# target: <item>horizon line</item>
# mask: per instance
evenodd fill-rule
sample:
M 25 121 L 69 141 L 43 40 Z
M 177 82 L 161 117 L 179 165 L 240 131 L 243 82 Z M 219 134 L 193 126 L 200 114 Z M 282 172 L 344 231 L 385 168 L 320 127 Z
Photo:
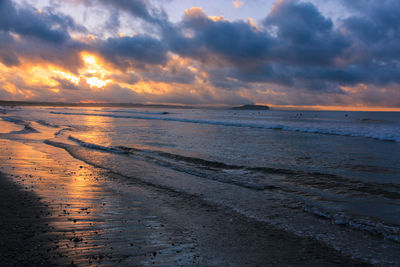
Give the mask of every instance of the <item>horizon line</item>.
M 119 102 L 111 102 L 89 101 L 72 102 L 54 101 L 33 101 L 11 100 L 0 100 L 0 106 L 62 106 L 99 107 L 106 106 L 113 107 L 111 106 L 130 107 L 138 106 L 147 107 L 159 107 L 182 108 L 228 108 L 238 106 L 242 104 L 235 105 L 223 104 L 206 105 L 208 104 L 192 104 L 192 105 L 173 103 L 141 103 Z M 264 103 L 256 103 L 253 105 L 264 105 L 269 107 L 273 110 L 293 110 L 316 111 L 362 111 L 369 112 L 367 111 L 384 112 L 400 112 L 400 107 L 373 107 L 359 106 L 346 106 L 334 105 L 330 106 L 314 105 L 279 105 Z M 244 103 L 241 105 L 250 104 L 248 103 Z

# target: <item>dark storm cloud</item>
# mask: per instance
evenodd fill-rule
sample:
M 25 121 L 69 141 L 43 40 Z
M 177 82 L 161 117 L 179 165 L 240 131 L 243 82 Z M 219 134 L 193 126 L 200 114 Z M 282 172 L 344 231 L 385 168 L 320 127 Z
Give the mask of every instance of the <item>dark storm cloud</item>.
M 105 29 L 113 31 L 117 30 L 120 26 L 120 19 L 119 17 L 120 15 L 118 10 L 113 10 L 109 18 L 106 22 L 105 25 Z
M 391 0 L 379 1 L 360 1 L 344 1 L 346 5 L 350 7 L 355 13 L 355 15 L 344 20 L 344 26 L 357 45 L 364 50 L 368 60 L 383 60 L 388 61 L 400 59 L 400 18 L 399 14 L 400 10 L 400 2 Z
M 212 20 L 200 9 L 192 9 L 187 12 L 181 22 L 166 31 L 165 38 L 171 50 L 185 57 L 191 57 L 209 66 L 210 81 L 216 86 L 222 88 L 237 88 L 241 82 L 250 83 L 274 83 L 287 86 L 301 87 L 305 89 L 342 93 L 341 86 L 354 86 L 361 83 L 383 86 L 392 83 L 400 83 L 400 73 L 398 59 L 400 55 L 400 1 L 346 1 L 350 7 L 361 9 L 336 25 L 328 18 L 324 17 L 313 4 L 290 0 L 278 2 L 264 20 L 262 27 L 255 28 L 248 23 L 242 21 Z M 364 11 L 361 6 L 366 7 Z
M 168 68 L 163 68 L 159 66 L 150 66 L 152 67 L 142 70 L 140 74 L 145 81 L 152 81 L 170 83 L 191 84 L 195 78 L 194 74 L 189 70 L 185 66 L 178 68 L 174 66 L 168 66 Z
M 264 21 L 264 26 L 271 31 L 276 31 L 276 46 L 273 51 L 276 61 L 284 61 L 292 64 L 307 65 L 331 65 L 333 60 L 342 54 L 343 50 L 350 45 L 349 41 L 340 33 L 334 29 L 332 21 L 324 17 L 313 4 L 294 1 L 284 1 L 276 5 Z
M 312 4 L 293 1 L 287 1 L 275 7 L 273 11 L 264 21 L 264 28 L 256 29 L 248 23 L 241 21 L 234 22 L 223 20 L 214 21 L 206 16 L 201 10 L 192 9 L 186 15 L 176 31 L 181 33 L 172 35 L 168 33 L 171 49 L 184 56 L 203 57 L 207 52 L 221 57 L 240 67 L 244 67 L 248 65 L 261 64 L 268 60 L 277 63 L 281 62 L 302 65 L 309 64 L 330 65 L 336 57 L 340 56 L 344 49 L 350 45 L 347 39 L 333 28 L 333 23 L 328 19 L 324 18 Z
M 69 34 L 70 30 L 82 33 L 88 33 L 84 26 L 76 24 L 71 17 L 54 11 L 52 7 L 40 11 L 29 5 L 20 6 L 9 0 L 0 0 L 0 61 L 9 66 L 20 64 L 18 57 L 24 57 L 34 61 L 45 61 L 59 65 L 74 72 L 83 64 L 79 54 L 82 50 L 101 53 L 107 60 L 113 63 L 119 68 L 124 69 L 142 64 L 165 64 L 167 60 L 167 48 L 161 41 L 146 35 L 137 35 L 133 37 L 111 38 L 104 40 L 98 40 L 92 44 L 88 44 L 72 39 Z M 145 1 L 112 1 L 113 5 L 125 10 L 145 20 L 152 20 Z M 111 20 L 108 24 L 109 27 L 115 28 L 119 27 L 118 12 L 116 8 L 112 13 Z M 10 34 L 18 34 L 18 41 Z M 111 4 L 110 0 L 103 3 Z
M 214 21 L 210 19 L 200 10 L 192 9 L 184 18 L 180 25 L 173 30 L 177 32 L 172 34 L 169 32 L 165 34 L 171 49 L 175 52 L 184 56 L 190 56 L 196 58 L 202 58 L 208 53 L 219 56 L 233 64 L 246 64 L 252 61 L 257 61 L 265 59 L 268 55 L 269 49 L 272 42 L 271 38 L 265 33 L 255 31 L 248 23 L 242 22 Z M 185 32 L 191 35 L 190 37 L 185 36 Z
M 109 38 L 104 42 L 98 43 L 100 53 L 109 61 L 113 63 L 116 67 L 124 69 L 142 64 L 165 64 L 167 60 L 167 49 L 161 41 L 146 35 L 136 35 L 132 37 Z
M 34 64 L 51 63 L 49 64 L 61 66 L 62 68 L 67 69 L 74 73 L 77 73 L 79 68 L 81 67 L 83 63 L 80 54 L 81 51 L 85 49 L 92 49 L 85 44 L 75 41 L 72 39 L 66 42 L 61 45 L 56 45 L 52 43 L 37 40 L 35 41 L 28 38 L 21 38 L 21 37 L 16 40 L 11 48 L 7 50 L 9 53 L 13 53 L 19 57 L 17 58 L 23 58 L 27 60 L 27 63 Z M 0 50 L 1 52 L 1 45 Z
M 286 1 L 276 6 L 263 22 L 263 27 L 256 28 L 248 23 L 242 21 L 212 20 L 200 9 L 195 8 L 188 11 L 181 22 L 176 26 L 172 33 L 170 29 L 165 36 L 171 50 L 185 57 L 189 56 L 210 65 L 217 65 L 222 61 L 226 63 L 220 68 L 210 67 L 210 80 L 215 86 L 223 88 L 238 88 L 239 84 L 248 83 L 275 83 L 290 86 L 294 85 L 298 77 L 307 80 L 307 75 L 298 74 L 304 66 L 318 66 L 318 68 L 331 68 L 335 63 L 335 59 L 339 58 L 350 43 L 341 33 L 334 29 L 332 21 L 323 17 L 319 11 L 312 4 L 295 1 Z M 239 81 L 226 80 L 227 76 Z M 343 73 L 344 78 L 350 74 Z
M 152 17 L 149 12 L 148 8 L 146 4 L 146 1 L 142 0 L 115 0 L 111 1 L 107 0 L 99 0 L 104 4 L 111 5 L 119 7 L 119 8 L 127 11 L 133 15 L 146 20 L 150 20 L 153 18 Z
M 4 32 L 0 31 L 0 62 L 1 62 L 7 66 L 15 66 L 20 64 L 19 60 L 16 54 L 13 50 L 14 40 L 15 39 L 6 32 Z
M 69 30 L 73 31 L 86 32 L 85 27 L 76 24 L 73 19 L 69 16 L 56 12 L 50 8 L 40 11 L 29 5 L 21 6 L 9 0 L 0 0 L 0 61 L 7 66 L 18 65 L 20 61 L 18 57 L 25 57 L 32 61 L 45 61 L 65 67 L 74 70 L 81 64 L 78 54 L 85 45 L 70 38 Z
M 40 13 L 31 6 L 22 7 L 18 7 L 10 0 L 0 0 L 0 30 L 8 32 L 12 32 L 23 36 L 32 37 L 48 42 L 60 44 L 66 41 L 70 38 L 67 29 L 77 30 L 84 30 L 84 27 L 76 25 L 71 17 L 53 12 L 50 10 Z
M 59 83 L 59 87 L 60 89 L 73 90 L 77 90 L 79 89 L 79 85 L 77 85 L 68 80 L 55 77 L 51 78 Z
M 128 13 L 134 17 L 139 18 L 147 22 L 152 23 L 160 23 L 165 20 L 166 20 L 167 16 L 164 11 L 155 8 L 149 5 L 148 1 L 144 0 L 111 0 L 113 1 L 107 0 L 84 0 L 85 3 L 91 5 L 95 5 L 99 3 L 105 6 Z

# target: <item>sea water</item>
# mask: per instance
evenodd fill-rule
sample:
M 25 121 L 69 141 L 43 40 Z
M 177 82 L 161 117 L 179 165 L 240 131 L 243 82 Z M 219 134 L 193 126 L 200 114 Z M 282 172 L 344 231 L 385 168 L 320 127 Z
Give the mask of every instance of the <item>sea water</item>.
M 9 110 L 1 119 L 21 126 L 20 130 L 1 134 L 1 138 L 9 138 L 27 143 L 34 142 L 65 149 L 74 157 L 100 168 L 104 168 L 129 179 L 141 181 L 149 185 L 199 197 L 208 203 L 232 209 L 253 219 L 262 221 L 302 236 L 315 238 L 347 254 L 374 262 L 391 264 L 397 262 L 395 251 L 400 248 L 400 113 L 390 112 L 277 111 L 263 111 L 215 109 L 106 108 L 24 107 Z

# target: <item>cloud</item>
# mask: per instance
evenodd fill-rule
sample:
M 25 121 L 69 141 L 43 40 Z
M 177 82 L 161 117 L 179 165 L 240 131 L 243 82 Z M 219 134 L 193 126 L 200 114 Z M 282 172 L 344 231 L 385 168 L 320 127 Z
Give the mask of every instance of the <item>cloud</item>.
M 329 65 L 334 63 L 335 58 L 339 57 L 350 44 L 348 41 L 341 33 L 334 29 L 332 21 L 324 17 L 313 4 L 296 1 L 279 1 L 274 6 L 271 12 L 264 20 L 264 26 L 270 31 L 275 30 L 277 45 L 273 52 L 276 56 L 276 61 L 284 61 L 292 64 L 309 65 L 307 64 Z
M 144 21 L 154 24 L 158 24 L 166 21 L 167 17 L 166 13 L 162 10 L 150 5 L 149 1 L 145 0 L 115 0 L 111 1 L 107 0 L 81 0 L 85 3 L 90 6 L 100 4 L 119 11 L 127 13 L 136 18 L 142 19 Z
M 59 83 L 59 85 L 57 87 L 60 89 L 73 90 L 77 90 L 79 89 L 79 85 L 76 84 L 66 79 L 64 79 L 56 77 L 51 78 Z
M 80 65 L 80 59 L 75 55 L 81 50 L 84 45 L 72 39 L 69 34 L 69 30 L 84 33 L 86 32 L 85 27 L 76 24 L 73 19 L 69 16 L 55 11 L 50 8 L 43 10 L 38 10 L 29 5 L 21 6 L 9 0 L 2 0 L 0 4 L 0 61 L 7 66 L 17 66 L 20 62 L 20 57 L 28 58 L 33 61 L 51 62 L 65 67 L 76 68 Z
M 14 39 L 8 32 L 1 32 L 0 30 L 0 62 L 8 66 L 14 66 L 19 65 L 20 62 L 15 52 L 13 51 Z
M 342 24 L 350 37 L 358 48 L 365 52 L 363 60 L 381 60 L 390 61 L 400 59 L 400 20 L 398 13 L 400 10 L 400 2 L 391 0 L 378 2 L 374 1 L 359 2 L 361 1 L 344 1 L 349 8 L 355 12 L 355 15 L 345 19 Z M 363 9 L 358 9 L 361 5 Z
M 146 35 L 136 35 L 132 37 L 109 38 L 104 42 L 99 41 L 98 46 L 99 51 L 104 58 L 114 64 L 118 68 L 125 69 L 140 65 L 141 64 L 165 64 L 167 60 L 167 49 L 161 41 Z
M 2 0 L 0 3 L 0 30 L 11 32 L 24 36 L 35 38 L 48 42 L 60 44 L 68 40 L 70 37 L 67 30 L 70 29 L 84 31 L 84 27 L 76 25 L 71 17 L 48 10 L 45 12 L 37 10 L 30 6 L 22 7 L 21 6 L 17 7 L 11 0 Z
M 265 103 L 295 104 L 344 104 L 399 105 L 400 89 L 400 2 L 393 0 L 380 1 L 366 0 L 342 0 L 338 2 L 347 8 L 346 17 L 333 21 L 322 13 L 315 4 L 298 0 L 278 0 L 259 23 L 210 16 L 201 8 L 193 7 L 186 10 L 181 20 L 175 23 L 168 20 L 168 16 L 162 8 L 153 6 L 154 2 L 143 0 L 81 0 L 57 1 L 61 3 L 84 3 L 89 17 L 92 7 L 103 7 L 106 19 L 95 29 L 107 32 L 92 32 L 75 21 L 77 17 L 60 12 L 61 5 L 54 5 L 37 10 L 33 5 L 3 0 L 0 4 L 0 53 L 1 95 L 7 98 L 29 97 L 39 99 L 48 93 L 51 99 L 63 98 L 72 101 L 88 99 L 116 101 L 120 100 L 194 104 L 215 104 L 265 101 Z M 57 68 L 77 76 L 87 78 L 91 75 L 109 83 L 98 90 L 92 88 L 83 81 L 78 84 L 62 78 L 49 76 L 50 81 L 32 84 L 24 76 L 32 75 L 32 69 L 39 66 Z M 107 70 L 107 74 L 89 73 L 82 57 L 85 52 L 94 55 Z M 126 27 L 139 34 L 119 37 L 120 29 Z M 232 1 L 234 7 L 239 7 L 243 1 Z M 18 74 L 19 80 L 11 75 L 12 70 Z
M 239 0 L 236 0 L 232 2 L 232 3 L 235 8 L 239 8 L 239 7 L 243 6 L 244 2 L 243 4 L 243 1 Z
M 191 84 L 195 81 L 195 73 L 190 69 L 193 69 L 190 64 L 190 62 L 187 62 L 181 58 L 176 56 L 169 59 L 168 63 L 164 66 L 160 65 L 154 66 L 149 67 L 143 70 L 137 70 L 141 76 L 143 80 L 148 81 L 163 82 L 168 83 Z
M 218 57 L 233 64 L 242 66 L 253 63 L 252 61 L 266 60 L 272 41 L 268 34 L 255 31 L 253 27 L 247 23 L 242 21 L 232 22 L 224 20 L 214 20 L 206 15 L 202 9 L 198 8 L 192 8 L 185 11 L 185 15 L 181 23 L 174 30 L 174 34 L 169 34 L 166 38 L 171 50 L 181 55 L 199 59 L 203 58 Z

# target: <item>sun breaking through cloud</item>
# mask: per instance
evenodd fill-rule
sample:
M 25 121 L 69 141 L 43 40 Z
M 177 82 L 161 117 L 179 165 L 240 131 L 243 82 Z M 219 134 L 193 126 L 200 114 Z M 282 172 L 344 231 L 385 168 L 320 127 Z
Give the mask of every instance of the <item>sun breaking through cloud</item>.
M 326 7 L 314 0 L 310 2 L 297 0 L 260 1 L 244 6 L 244 1 L 233 1 L 230 9 L 241 8 L 246 15 L 245 19 L 238 18 L 223 4 L 207 1 L 200 2 L 200 7 L 187 6 L 180 15 L 180 21 L 172 22 L 169 17 L 176 16 L 171 9 L 179 0 L 165 2 L 136 0 L 132 1 L 75 0 L 65 1 L 20 1 L 2 0 L 0 6 L 0 99 L 9 100 L 92 101 L 193 104 L 203 105 L 257 103 L 275 105 L 388 107 L 400 108 L 400 67 L 399 63 L 400 32 L 398 14 L 400 7 L 399 1 L 389 0 L 380 3 L 373 1 L 343 1 L 331 3 L 329 8 L 344 10 L 333 18 L 327 16 Z

